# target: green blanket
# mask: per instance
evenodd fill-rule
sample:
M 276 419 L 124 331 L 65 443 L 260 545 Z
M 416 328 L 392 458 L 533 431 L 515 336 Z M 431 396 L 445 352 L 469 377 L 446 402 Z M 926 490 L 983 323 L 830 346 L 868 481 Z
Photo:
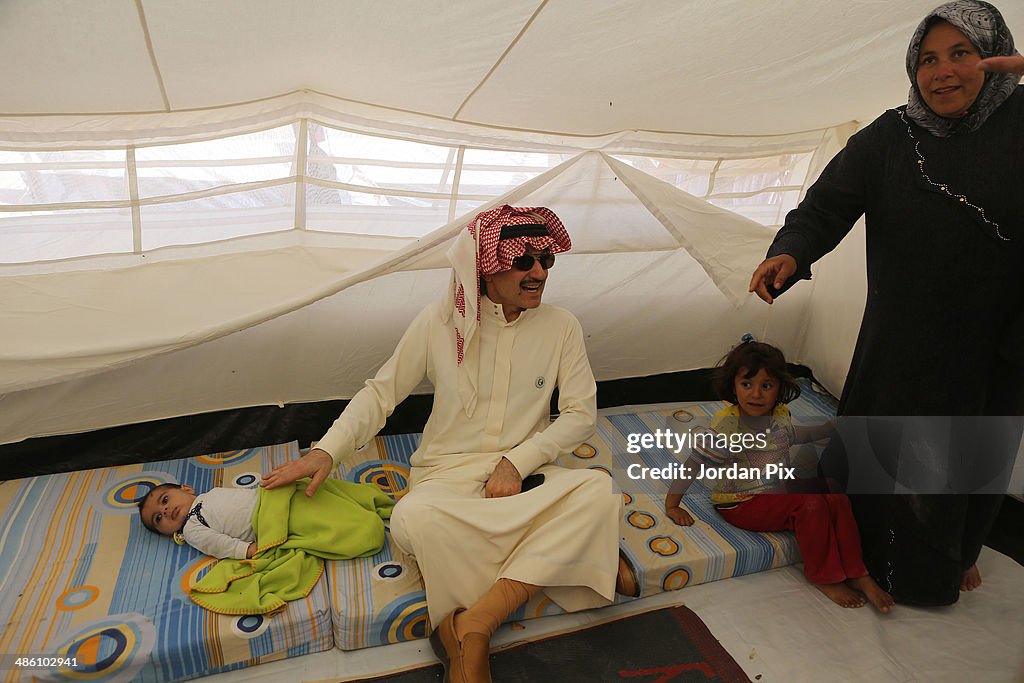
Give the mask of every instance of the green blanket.
M 288 601 L 306 597 L 323 573 L 323 559 L 338 560 L 373 555 L 382 548 L 385 540 L 383 519 L 389 519 L 395 501 L 375 486 L 328 479 L 319 488 L 314 496 L 308 497 L 304 492 L 309 480 L 300 480 L 293 485 L 270 490 L 260 488 L 258 502 L 252 518 L 259 549 L 253 558 L 244 560 L 226 559 L 218 561 L 190 591 L 190 598 L 199 605 L 216 613 L 234 615 L 266 614 L 282 609 Z

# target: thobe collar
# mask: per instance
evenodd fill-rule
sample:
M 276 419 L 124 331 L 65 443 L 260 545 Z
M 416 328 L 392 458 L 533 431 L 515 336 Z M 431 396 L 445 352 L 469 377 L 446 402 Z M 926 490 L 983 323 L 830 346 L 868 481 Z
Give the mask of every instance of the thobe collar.
M 481 294 L 480 307 L 481 320 L 485 319 L 489 319 L 497 323 L 502 326 L 510 326 L 518 323 L 533 313 L 533 309 L 526 309 L 520 312 L 519 316 L 514 320 L 510 322 L 506 320 L 502 305 L 495 303 L 488 298 L 485 294 Z

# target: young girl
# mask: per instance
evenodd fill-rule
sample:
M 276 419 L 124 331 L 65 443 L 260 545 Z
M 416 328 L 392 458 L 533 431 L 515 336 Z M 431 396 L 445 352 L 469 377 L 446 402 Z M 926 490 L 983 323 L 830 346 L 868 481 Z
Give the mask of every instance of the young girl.
M 890 611 L 894 601 L 869 575 L 862 559 L 859 534 L 848 499 L 844 494 L 800 494 L 772 493 L 781 489 L 763 478 L 749 479 L 716 479 L 711 500 L 721 516 L 733 526 L 752 531 L 794 530 L 804 563 L 804 573 L 808 580 L 834 602 L 844 607 L 862 607 L 867 599 L 882 613 Z M 732 350 L 716 370 L 713 382 L 717 393 L 732 404 L 715 415 L 708 431 L 714 435 L 746 433 L 759 436 L 755 446 L 734 453 L 731 449 L 695 447 L 686 464 L 689 472 L 699 472 L 700 466 L 723 467 L 734 464 L 750 473 L 754 468 L 763 473 L 767 464 L 786 465 L 791 444 L 814 441 L 831 435 L 832 424 L 815 427 L 793 427 L 787 403 L 799 397 L 800 389 L 787 370 L 783 353 L 771 345 L 746 340 Z M 694 523 L 692 516 L 680 507 L 681 499 L 692 480 L 688 477 L 675 480 L 665 500 L 665 512 L 676 524 L 688 526 Z

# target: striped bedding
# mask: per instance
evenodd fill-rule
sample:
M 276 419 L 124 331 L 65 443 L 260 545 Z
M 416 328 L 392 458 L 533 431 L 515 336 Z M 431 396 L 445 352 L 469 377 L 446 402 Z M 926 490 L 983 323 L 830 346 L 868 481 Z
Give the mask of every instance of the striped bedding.
M 326 582 L 321 581 L 306 599 L 291 603 L 282 613 L 268 617 L 230 617 L 213 614 L 191 603 L 183 590 L 213 561 L 188 546 L 179 546 L 142 528 L 133 500 L 157 482 L 172 481 L 188 483 L 200 491 L 216 486 L 256 486 L 261 472 L 299 455 L 296 443 L 164 462 L 105 468 L 9 481 L 0 484 L 0 614 L 6 622 L 0 634 L 0 654 L 76 657 L 79 669 L 74 672 L 61 668 L 30 672 L 18 667 L 0 671 L 0 681 L 39 679 L 164 682 L 181 680 L 331 648 L 333 640 Z
M 724 403 L 716 401 L 602 411 L 594 437 L 558 462 L 565 467 L 598 468 L 612 475 L 623 494 L 622 547 L 638 569 L 643 596 L 787 565 L 799 561 L 799 553 L 792 533 L 752 533 L 727 525 L 712 507 L 709 492 L 701 482 L 695 482 L 683 501 L 697 521 L 693 527 L 680 528 L 662 513 L 667 482 L 660 480 L 628 478 L 626 469 L 635 462 L 652 468 L 679 460 L 667 450 L 646 449 L 634 455 L 627 452 L 628 435 L 669 428 L 680 433 L 690 425 L 704 424 Z M 414 562 L 390 542 L 375 557 L 343 562 L 327 562 L 336 647 L 348 650 L 424 637 L 428 630 L 425 598 L 421 578 Z M 380 436 L 363 448 L 361 463 L 341 475 L 350 480 L 377 484 L 384 490 L 400 496 L 409 472 L 409 459 L 418 444 L 419 435 Z M 809 380 L 801 379 L 802 396 L 789 405 L 796 421 L 818 422 L 835 414 L 836 400 Z M 512 617 L 514 621 L 563 612 L 540 593 Z

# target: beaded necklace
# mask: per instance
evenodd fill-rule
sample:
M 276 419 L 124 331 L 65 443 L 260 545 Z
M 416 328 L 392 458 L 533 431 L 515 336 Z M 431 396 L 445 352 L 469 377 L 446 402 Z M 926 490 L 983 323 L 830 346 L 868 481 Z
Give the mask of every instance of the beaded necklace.
M 956 200 L 977 211 L 980 217 L 985 223 L 993 228 L 996 236 L 1003 241 L 1012 241 L 1007 237 L 1001 233 L 999 224 L 988 219 L 983 208 L 972 203 L 964 195 L 953 192 L 946 183 L 933 181 L 925 169 L 926 163 L 925 157 L 920 152 L 920 142 L 914 135 L 903 110 L 895 109 L 902 121 L 907 127 L 907 132 L 914 144 L 914 150 L 917 157 L 917 167 L 925 181 L 949 197 Z

